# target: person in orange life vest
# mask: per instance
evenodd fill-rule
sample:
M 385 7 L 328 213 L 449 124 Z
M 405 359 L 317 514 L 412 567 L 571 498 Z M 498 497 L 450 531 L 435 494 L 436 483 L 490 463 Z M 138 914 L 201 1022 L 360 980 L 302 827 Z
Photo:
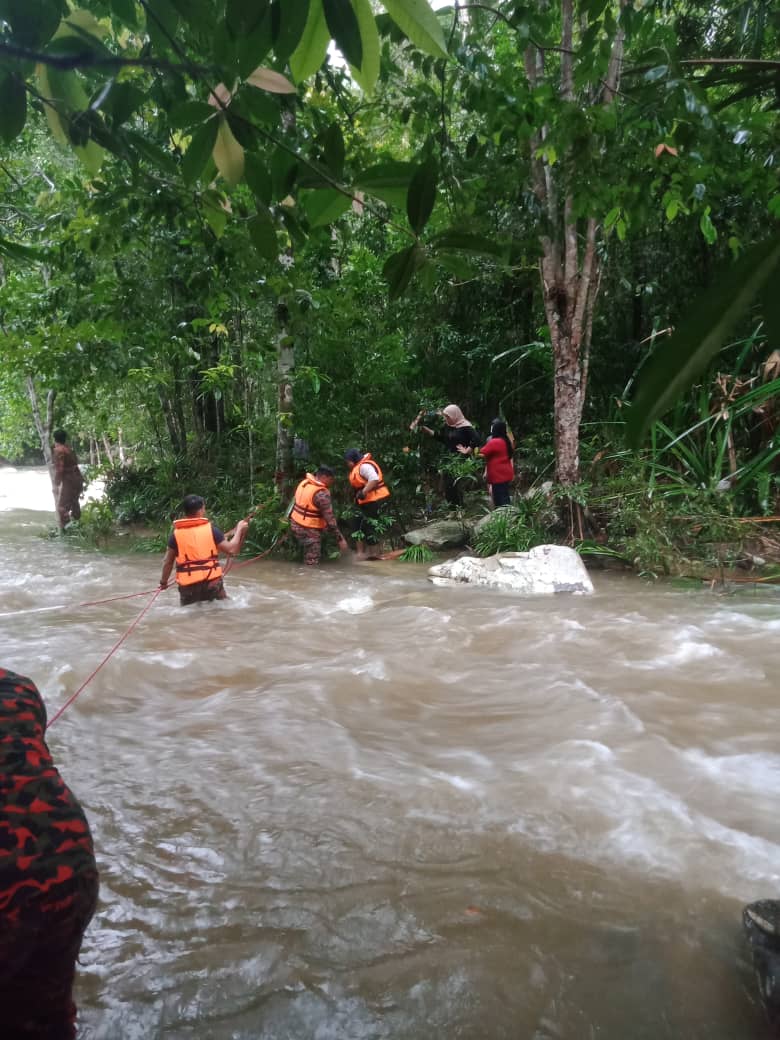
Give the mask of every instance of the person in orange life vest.
M 513 460 L 514 444 L 505 422 L 497 418 L 491 423 L 490 438 L 483 447 L 474 450 L 474 454 L 478 454 L 486 460 L 486 476 L 494 506 L 498 507 L 510 505 L 510 488 L 515 476 Z M 461 454 L 468 455 L 473 450 L 459 445 L 457 449 Z
M 205 504 L 203 498 L 197 495 L 187 495 L 181 503 L 185 518 L 174 521 L 174 527 L 163 562 L 160 583 L 160 588 L 166 588 L 175 563 L 181 605 L 226 598 L 218 554 L 236 555 L 240 550 L 249 525 L 247 520 L 241 519 L 234 529 L 226 535 L 208 520 L 205 514 Z
M 0 667 L 0 1035 L 5 1040 L 75 1040 L 77 1011 L 72 993 L 81 941 L 97 905 L 99 879 L 90 829 L 82 807 L 55 767 L 45 739 L 47 716 L 45 704 L 32 679 Z
M 308 566 L 316 565 L 320 562 L 322 534 L 328 531 L 332 532 L 337 538 L 340 550 L 344 553 L 349 547 L 339 529 L 333 512 L 330 491 L 335 475 L 330 467 L 320 466 L 314 474 L 307 473 L 305 478 L 297 486 L 290 515 L 290 527 L 294 536 L 304 549 L 304 563 Z
M 384 481 L 381 469 L 369 453 L 363 453 L 353 448 L 346 451 L 344 456 L 349 472 L 349 481 L 355 493 L 359 514 L 353 534 L 357 543 L 357 560 L 378 559 L 380 555 L 379 540 L 376 536 L 376 523 L 384 504 L 391 495 Z

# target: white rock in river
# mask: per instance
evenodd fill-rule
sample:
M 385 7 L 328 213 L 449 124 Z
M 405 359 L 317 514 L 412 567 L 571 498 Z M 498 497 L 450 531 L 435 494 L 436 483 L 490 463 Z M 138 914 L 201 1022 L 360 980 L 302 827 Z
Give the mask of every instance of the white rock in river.
M 569 547 L 556 545 L 539 545 L 526 552 L 514 552 L 500 553 L 488 558 L 463 557 L 434 566 L 429 569 L 429 576 L 434 583 L 441 585 L 464 583 L 493 587 L 527 594 L 560 593 L 591 594 L 594 590 L 589 575 L 578 553 Z

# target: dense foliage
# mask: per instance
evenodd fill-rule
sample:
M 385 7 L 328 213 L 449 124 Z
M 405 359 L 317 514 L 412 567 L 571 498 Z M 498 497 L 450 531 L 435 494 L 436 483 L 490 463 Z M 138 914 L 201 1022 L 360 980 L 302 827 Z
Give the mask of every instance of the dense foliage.
M 483 434 L 496 414 L 506 417 L 517 438 L 521 490 L 552 480 L 563 487 L 484 535 L 484 549 L 553 536 L 619 546 L 629 557 L 645 518 L 678 532 L 692 509 L 720 518 L 778 513 L 778 352 L 777 135 L 778 16 L 764 0 L 742 5 L 739 18 L 697 2 L 640 3 L 570 0 L 547 6 L 506 0 L 433 9 L 423 0 L 254 0 L 139 0 L 87 0 L 77 9 L 60 0 L 0 0 L 0 136 L 7 143 L 0 170 L 2 284 L 0 367 L 0 453 L 13 459 L 34 459 L 41 447 L 30 404 L 51 395 L 56 425 L 68 427 L 81 454 L 111 469 L 109 499 L 119 520 L 163 523 L 185 490 L 200 489 L 227 515 L 266 500 L 281 509 L 295 476 L 317 461 L 339 465 L 345 447 L 374 450 L 395 486 L 398 523 L 426 517 L 440 504 L 435 475 L 443 465 L 432 442 L 408 432 L 414 414 L 455 400 Z M 629 456 L 623 432 L 638 372 L 649 388 L 634 423 L 639 452 Z M 485 499 L 480 475 L 456 460 L 475 506 Z M 679 333 L 693 348 L 682 364 Z

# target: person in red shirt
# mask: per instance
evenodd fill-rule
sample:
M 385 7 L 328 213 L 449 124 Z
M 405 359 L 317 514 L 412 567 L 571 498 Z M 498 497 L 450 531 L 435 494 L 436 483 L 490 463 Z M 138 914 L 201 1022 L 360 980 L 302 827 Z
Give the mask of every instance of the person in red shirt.
M 513 460 L 514 448 L 505 422 L 499 419 L 494 419 L 491 425 L 490 438 L 484 446 L 476 451 L 485 459 L 487 480 L 490 487 L 493 503 L 496 508 L 510 504 L 510 488 L 515 475 Z M 462 454 L 472 454 L 472 449 L 461 446 L 456 449 Z
M 76 1035 L 76 1009 L 71 995 L 83 934 L 97 903 L 99 880 L 89 826 L 81 806 L 55 768 L 45 740 L 46 708 L 32 680 L 0 667 L 0 1035 L 6 1040 L 73 1040 Z

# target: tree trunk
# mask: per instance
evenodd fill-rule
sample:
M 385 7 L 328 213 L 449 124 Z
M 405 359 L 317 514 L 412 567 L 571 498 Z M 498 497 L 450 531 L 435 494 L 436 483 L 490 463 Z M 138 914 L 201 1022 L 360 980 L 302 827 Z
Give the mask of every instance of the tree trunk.
M 113 467 L 114 463 L 114 458 L 109 441 L 106 434 L 102 434 L 102 440 L 103 444 L 109 463 L 109 465 Z
M 278 385 L 275 483 L 283 499 L 291 489 L 292 477 L 293 438 L 293 387 L 291 375 L 295 361 L 295 351 L 294 342 L 289 333 L 288 323 L 289 317 L 288 310 L 284 300 L 280 299 L 277 306 L 278 335 L 277 340 L 277 367 Z
M 551 328 L 555 363 L 554 376 L 554 423 L 556 474 L 557 482 L 565 486 L 577 484 L 580 478 L 579 457 L 579 432 L 582 407 L 582 388 L 579 344 L 574 342 L 571 336 L 566 336 Z
M 56 509 L 57 503 L 57 495 L 55 485 L 55 476 L 52 449 L 53 409 L 56 391 L 52 390 L 47 391 L 46 406 L 46 418 L 42 419 L 36 390 L 32 376 L 28 375 L 26 380 L 28 397 L 30 401 L 33 418 L 39 438 L 44 459 L 49 472 Z

